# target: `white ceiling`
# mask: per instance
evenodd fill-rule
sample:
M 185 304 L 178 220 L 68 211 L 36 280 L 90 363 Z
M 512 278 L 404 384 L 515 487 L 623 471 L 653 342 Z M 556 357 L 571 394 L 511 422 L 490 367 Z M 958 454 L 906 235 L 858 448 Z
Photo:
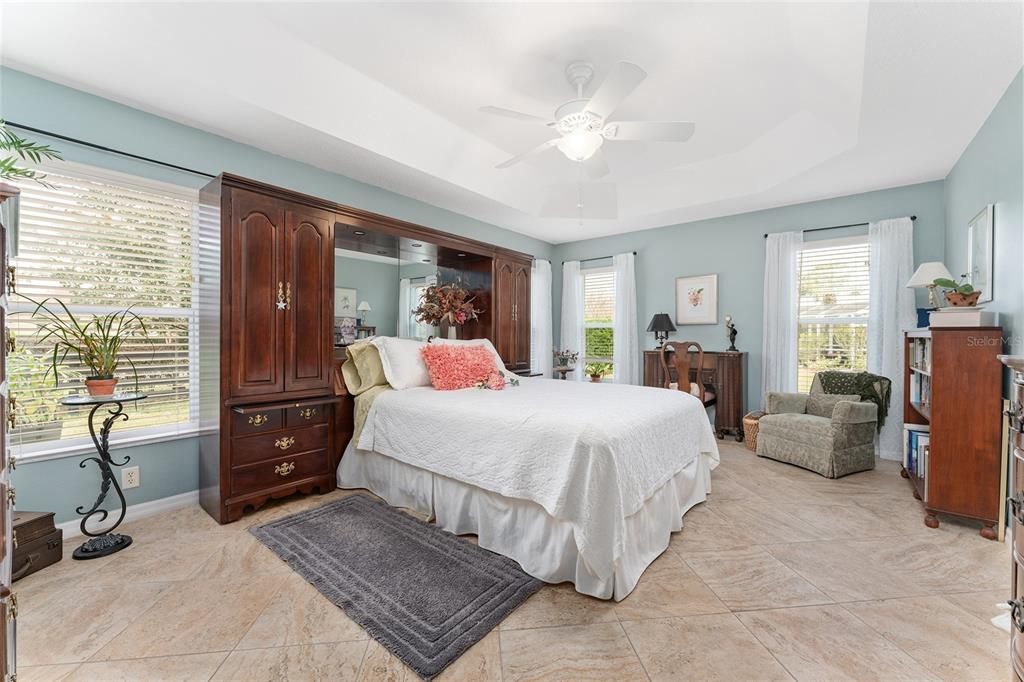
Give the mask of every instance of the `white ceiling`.
M 82 4 L 4 3 L 0 57 L 6 65 L 529 235 L 555 243 L 944 178 L 1023 63 L 1021 3 L 795 3 L 521 4 L 462 3 Z M 630 60 L 648 71 L 648 78 L 614 115 L 619 120 L 692 120 L 698 131 L 688 143 L 615 142 L 604 147 L 613 172 L 599 183 L 579 183 L 579 168 L 555 151 L 503 171 L 494 165 L 552 136 L 544 126 L 488 116 L 477 109 L 488 104 L 548 116 L 573 94 L 563 75 L 566 64 L 580 58 L 596 65 L 595 86 L 615 61 Z M 616 219 L 588 219 L 588 209 L 617 207 Z M 540 218 L 551 210 L 575 216 L 581 195 L 583 218 Z

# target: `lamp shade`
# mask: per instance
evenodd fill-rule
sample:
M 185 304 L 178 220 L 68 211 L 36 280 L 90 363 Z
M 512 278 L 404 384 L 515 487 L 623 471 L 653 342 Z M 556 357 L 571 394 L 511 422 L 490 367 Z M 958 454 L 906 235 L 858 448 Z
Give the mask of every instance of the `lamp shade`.
M 368 312 L 372 311 L 370 304 L 366 301 L 361 301 L 357 307 L 357 311 L 364 312 Z
M 677 330 L 669 315 L 665 313 L 658 313 L 653 316 L 651 321 L 647 328 L 646 332 L 674 332 Z
M 905 287 L 912 288 L 922 288 L 932 286 L 935 279 L 941 278 L 952 279 L 952 276 L 943 263 L 937 262 L 926 262 L 921 264 L 907 283 Z

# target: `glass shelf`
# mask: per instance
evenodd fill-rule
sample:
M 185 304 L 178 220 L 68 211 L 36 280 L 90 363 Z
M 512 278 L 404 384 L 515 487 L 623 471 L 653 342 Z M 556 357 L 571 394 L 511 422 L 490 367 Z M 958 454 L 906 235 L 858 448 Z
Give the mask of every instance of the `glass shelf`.
M 87 394 L 75 394 L 62 397 L 59 401 L 62 405 L 77 406 L 94 405 L 108 403 L 121 403 L 138 401 L 147 398 L 147 394 L 135 392 L 129 392 L 127 393 L 117 393 L 106 396 L 94 396 Z

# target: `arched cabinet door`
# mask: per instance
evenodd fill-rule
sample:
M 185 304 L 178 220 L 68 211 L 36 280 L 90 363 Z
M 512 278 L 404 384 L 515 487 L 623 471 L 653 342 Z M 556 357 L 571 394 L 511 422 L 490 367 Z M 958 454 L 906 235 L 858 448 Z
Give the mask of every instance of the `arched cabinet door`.
M 268 394 L 281 391 L 284 387 L 283 308 L 284 281 L 283 258 L 285 211 L 280 201 L 255 193 L 234 189 L 231 198 L 231 227 L 228 239 L 232 240 L 230 282 L 231 289 L 230 342 L 234 348 L 231 354 L 231 394 L 236 397 Z
M 530 359 L 531 343 L 530 292 L 532 264 L 527 262 L 517 262 L 513 271 L 514 291 L 513 297 L 514 303 L 514 347 L 512 355 L 513 370 L 530 369 Z
M 496 258 L 495 263 L 493 302 L 493 315 L 495 335 L 494 342 L 497 351 L 507 367 L 513 367 L 514 361 L 515 326 L 513 315 L 515 281 L 514 264 L 507 260 Z
M 284 391 L 295 391 L 331 387 L 331 369 L 333 358 L 333 293 L 334 287 L 333 214 L 299 206 L 291 206 L 286 213 L 285 248 L 286 323 L 285 342 L 285 372 Z

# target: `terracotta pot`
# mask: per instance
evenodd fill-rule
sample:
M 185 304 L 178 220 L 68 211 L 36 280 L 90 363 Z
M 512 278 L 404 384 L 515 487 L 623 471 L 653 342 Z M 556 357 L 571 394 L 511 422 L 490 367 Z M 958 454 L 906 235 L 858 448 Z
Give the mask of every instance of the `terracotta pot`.
M 96 397 L 103 397 L 113 395 L 118 382 L 118 378 L 110 378 L 106 379 L 98 378 L 86 378 L 85 383 L 89 395 Z
M 952 307 L 970 307 L 976 305 L 982 292 L 980 291 L 975 291 L 969 294 L 962 294 L 951 290 L 945 292 L 945 299 Z
M 590 378 L 592 382 L 596 383 L 600 383 L 602 379 L 602 375 L 590 375 Z

